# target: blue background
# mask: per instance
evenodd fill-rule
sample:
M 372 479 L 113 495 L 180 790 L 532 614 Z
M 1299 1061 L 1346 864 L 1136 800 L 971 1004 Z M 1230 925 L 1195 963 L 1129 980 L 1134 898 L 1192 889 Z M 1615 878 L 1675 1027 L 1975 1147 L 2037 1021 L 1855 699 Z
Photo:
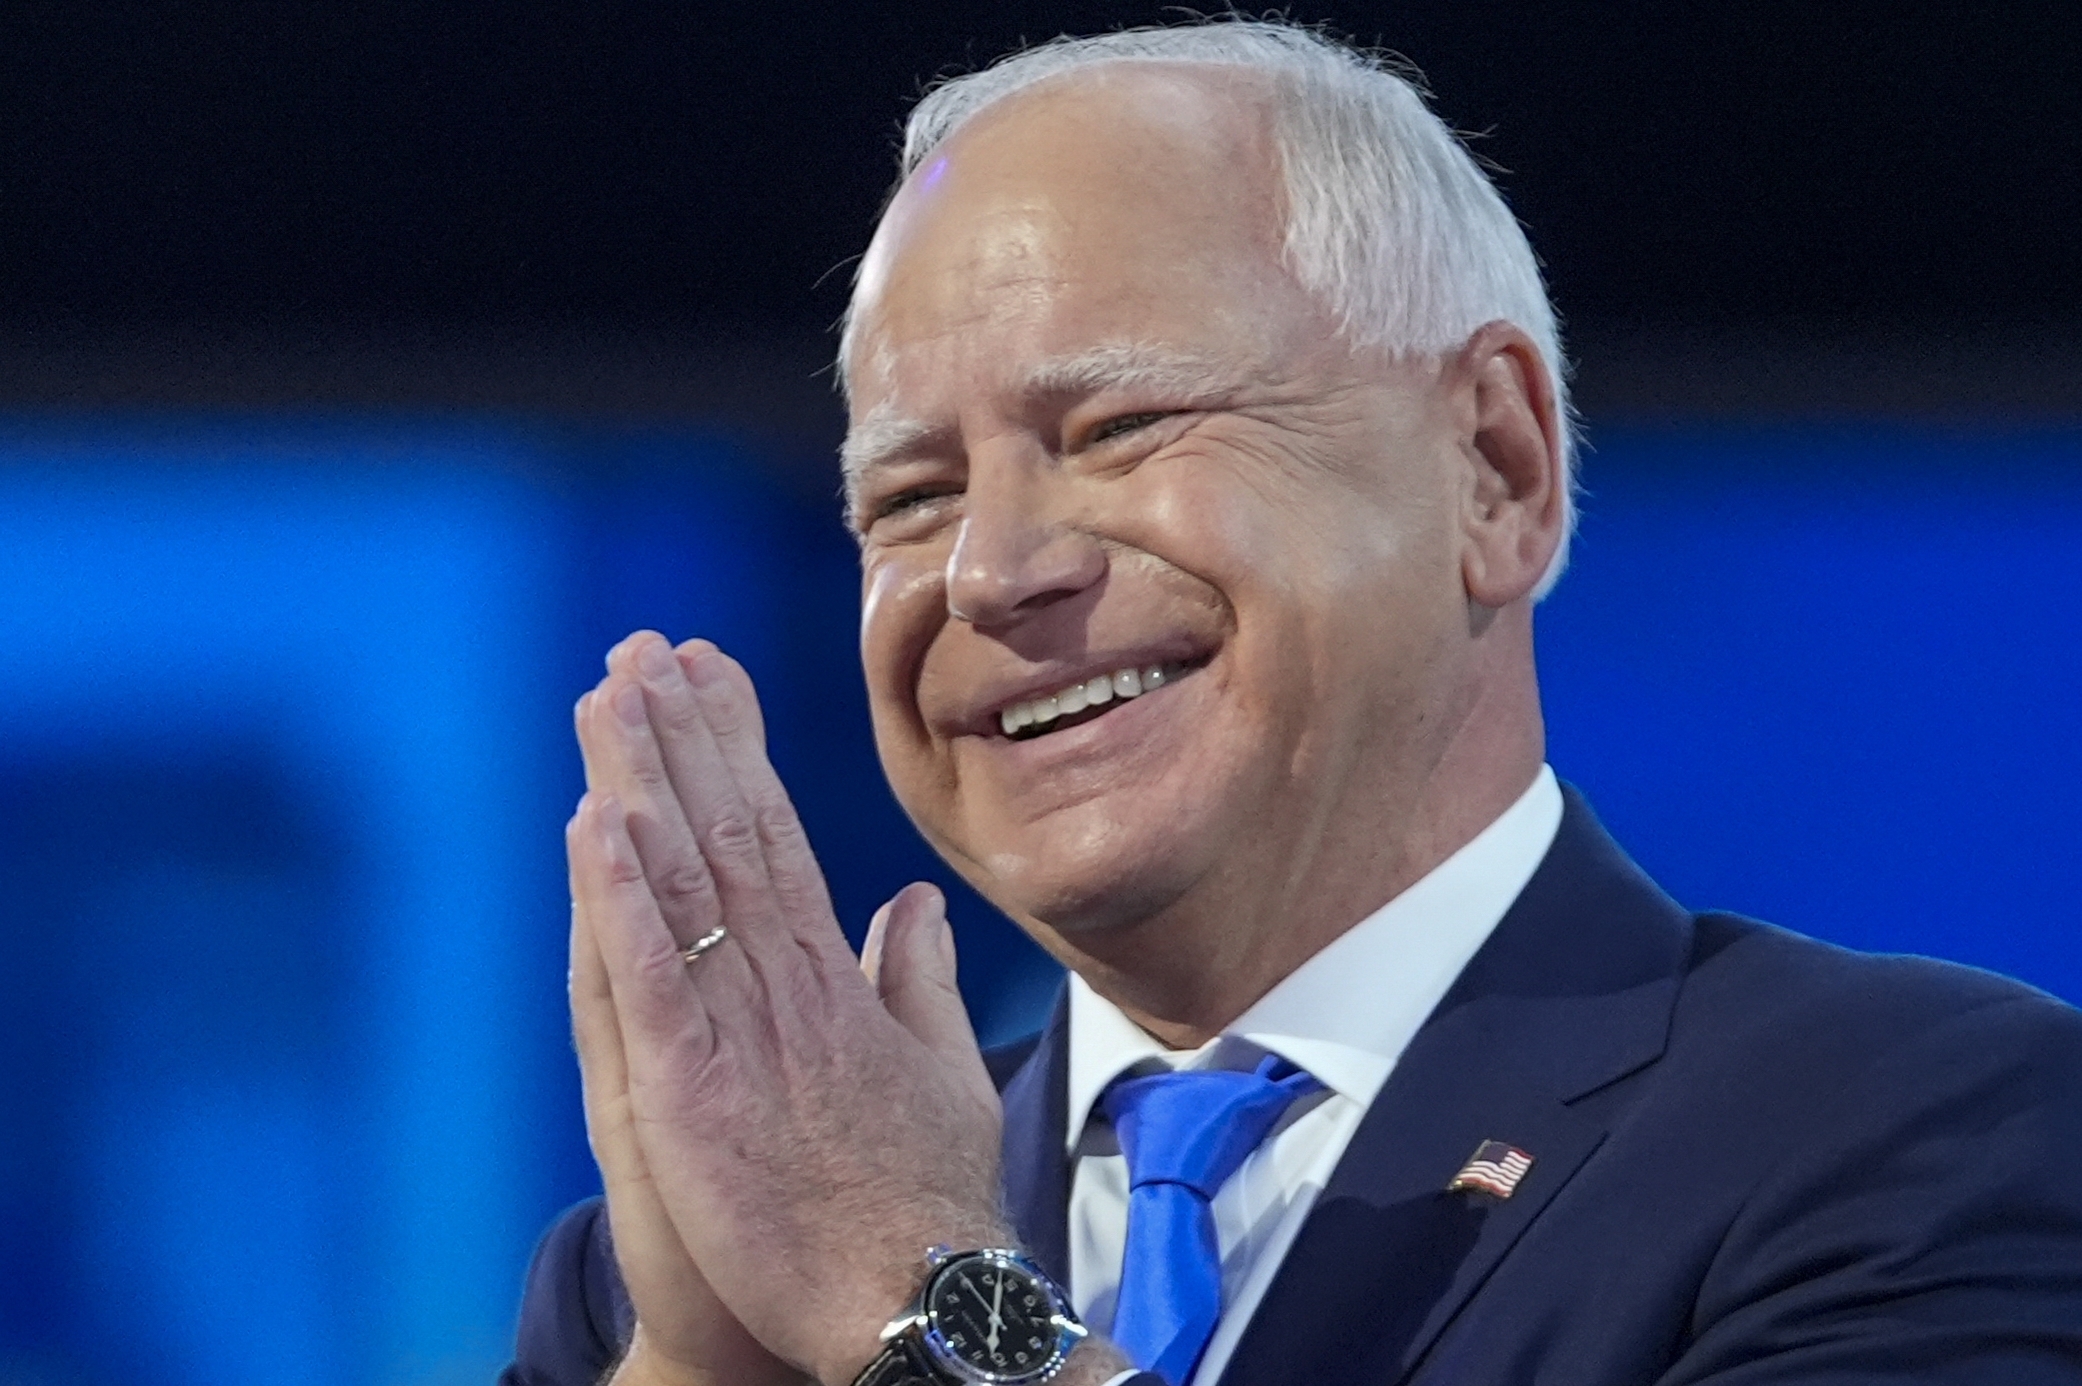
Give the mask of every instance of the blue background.
M 300 424 L 180 415 L 120 426 L 19 418 L 0 432 L 0 1034 L 0 1380 L 11 1386 L 395 1386 L 488 1382 L 502 1360 L 531 1239 L 557 1207 L 592 1190 L 563 1015 L 561 824 L 581 786 L 567 716 L 612 640 L 638 625 L 717 638 L 750 666 L 768 704 L 773 753 L 801 806 L 849 925 L 910 878 L 947 879 L 891 802 L 873 759 L 854 649 L 855 560 L 828 494 L 803 495 L 746 445 L 720 435 L 408 418 Z M 1575 566 L 1539 618 L 1553 757 L 1654 875 L 1691 906 L 1735 908 L 1856 946 L 1928 952 L 1994 967 L 2082 999 L 2082 856 L 2069 843 L 2081 779 L 2082 433 L 1844 428 L 1599 430 Z M 986 1038 L 1030 1025 L 1054 983 L 1045 961 L 978 900 L 955 890 L 966 985 Z

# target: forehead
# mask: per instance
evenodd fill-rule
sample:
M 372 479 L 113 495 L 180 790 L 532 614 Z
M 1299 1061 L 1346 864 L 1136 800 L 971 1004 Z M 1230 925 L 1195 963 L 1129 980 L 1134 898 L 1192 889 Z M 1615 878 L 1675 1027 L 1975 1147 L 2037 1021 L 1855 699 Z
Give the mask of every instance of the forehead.
M 1281 262 L 1282 207 L 1265 97 L 1238 73 L 1172 65 L 1124 64 L 1058 78 L 990 106 L 934 151 L 901 188 L 864 258 L 855 300 L 848 382 L 857 424 L 887 399 L 978 372 L 1032 378 L 1039 362 L 1081 357 L 1123 343 L 1169 345 L 1199 355 L 1248 345 L 1263 336 L 1268 320 L 1294 308 L 1294 288 Z

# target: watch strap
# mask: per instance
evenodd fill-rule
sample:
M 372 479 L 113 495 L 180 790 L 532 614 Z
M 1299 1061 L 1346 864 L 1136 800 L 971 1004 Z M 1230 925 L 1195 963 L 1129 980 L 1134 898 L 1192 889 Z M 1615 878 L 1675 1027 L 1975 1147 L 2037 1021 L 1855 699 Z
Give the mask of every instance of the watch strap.
M 854 1380 L 852 1386 L 945 1386 L 944 1378 L 918 1361 L 903 1339 L 889 1341 L 883 1349 Z

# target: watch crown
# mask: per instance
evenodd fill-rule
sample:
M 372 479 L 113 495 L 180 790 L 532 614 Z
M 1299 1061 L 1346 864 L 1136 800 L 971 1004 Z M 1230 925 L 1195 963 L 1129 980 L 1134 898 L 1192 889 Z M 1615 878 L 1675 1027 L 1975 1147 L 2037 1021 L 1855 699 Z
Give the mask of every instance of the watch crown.
M 927 1249 L 925 1257 L 928 1266 L 935 1269 L 951 1258 L 952 1254 L 950 1247 L 945 1244 L 935 1244 Z

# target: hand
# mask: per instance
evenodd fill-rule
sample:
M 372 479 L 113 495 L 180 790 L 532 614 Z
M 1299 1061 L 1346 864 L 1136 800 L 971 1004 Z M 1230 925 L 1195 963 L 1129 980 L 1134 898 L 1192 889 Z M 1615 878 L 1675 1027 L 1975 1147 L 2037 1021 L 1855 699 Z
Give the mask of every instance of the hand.
M 629 1092 L 627 1063 L 613 1009 L 609 981 L 590 919 L 598 903 L 585 880 L 574 870 L 569 982 L 576 1046 L 580 1060 L 588 1137 L 603 1180 L 617 1263 L 638 1316 L 635 1337 L 615 1381 L 618 1386 L 776 1386 L 804 1381 L 802 1375 L 768 1353 L 721 1303 L 688 1254 L 663 1205 L 640 1148 Z M 583 725 L 587 703 L 581 702 L 578 719 Z
M 777 1356 L 830 1382 L 848 1381 L 878 1351 L 877 1332 L 918 1287 L 927 1246 L 1008 1244 L 997 1197 L 999 1107 L 954 985 L 953 946 L 937 891 L 911 887 L 876 922 L 864 976 L 846 945 L 797 817 L 765 757 L 757 705 L 743 670 L 702 641 L 674 653 L 655 635 L 625 641 L 579 715 L 591 786 L 569 833 L 573 880 L 608 980 L 606 1018 L 597 992 L 573 997 L 592 1011 L 579 1033 L 613 1024 L 624 1056 L 630 1120 L 649 1185 L 702 1277 L 743 1327 Z M 689 967 L 678 950 L 722 924 L 728 939 Z

